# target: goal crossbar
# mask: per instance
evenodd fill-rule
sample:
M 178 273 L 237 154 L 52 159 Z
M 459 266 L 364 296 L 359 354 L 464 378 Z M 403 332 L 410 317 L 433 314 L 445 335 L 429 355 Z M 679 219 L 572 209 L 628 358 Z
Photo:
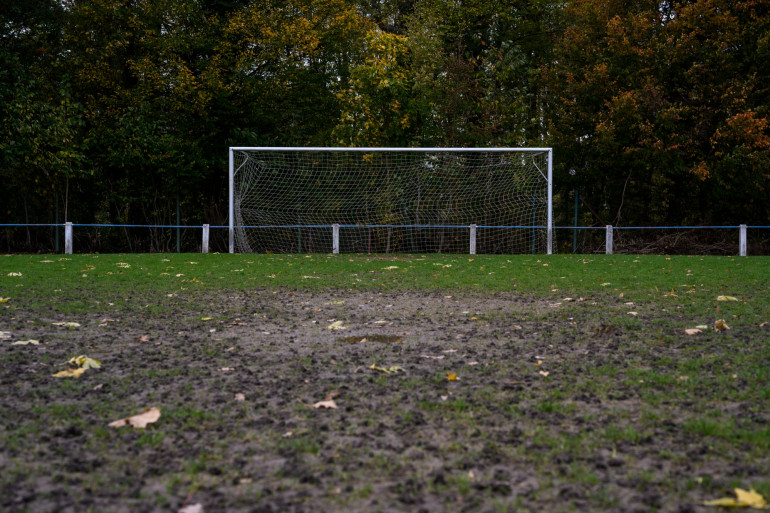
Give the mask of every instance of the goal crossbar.
M 534 228 L 546 228 L 546 254 L 553 254 L 553 190 L 552 186 L 553 170 L 553 150 L 549 147 L 525 148 L 457 148 L 375 147 L 262 147 L 234 146 L 229 148 L 229 235 L 229 253 L 235 253 L 235 238 L 236 223 L 235 200 L 236 174 L 248 161 L 244 160 L 239 167 L 235 169 L 235 154 L 241 152 L 261 152 L 268 153 L 275 152 L 312 153 L 362 153 L 366 154 L 379 153 L 462 153 L 466 154 L 481 153 L 525 153 L 546 155 L 546 173 L 535 164 L 535 168 L 544 179 L 547 185 L 546 226 L 509 224 L 499 225 L 473 224 L 468 226 L 474 234 L 477 227 L 493 229 Z M 414 224 L 392 225 L 388 224 L 366 225 L 340 223 L 335 225 L 335 237 L 340 227 L 370 228 L 375 226 L 382 228 L 409 228 L 428 227 L 432 228 L 459 227 L 455 225 L 422 225 Z M 308 227 L 326 227 L 331 225 L 325 223 L 321 224 L 304 225 Z M 301 226 L 297 225 L 280 225 L 288 227 Z M 335 250 L 338 249 L 338 241 L 335 241 Z M 471 244 L 475 248 L 475 240 Z

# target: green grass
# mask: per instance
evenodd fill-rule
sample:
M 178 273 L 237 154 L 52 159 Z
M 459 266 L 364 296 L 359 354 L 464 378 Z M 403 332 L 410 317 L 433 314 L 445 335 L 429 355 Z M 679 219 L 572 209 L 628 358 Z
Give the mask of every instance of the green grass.
M 294 288 L 299 289 L 428 290 L 453 289 L 539 293 L 559 298 L 600 292 L 635 297 L 660 296 L 673 291 L 672 302 L 686 310 L 694 301 L 706 298 L 716 302 L 716 295 L 744 296 L 761 292 L 770 275 L 770 257 L 750 257 L 595 255 L 515 255 L 404 255 L 382 256 L 314 254 L 310 255 L 149 254 L 103 255 L 8 255 L 0 257 L 0 281 L 5 297 L 45 293 L 41 301 L 67 294 L 73 289 L 108 290 L 119 300 L 130 303 L 131 292 L 137 289 L 175 294 L 204 289 Z M 71 308 L 94 307 L 83 299 Z M 734 308 L 736 313 L 743 313 L 740 301 Z M 22 276 L 7 275 L 22 272 Z

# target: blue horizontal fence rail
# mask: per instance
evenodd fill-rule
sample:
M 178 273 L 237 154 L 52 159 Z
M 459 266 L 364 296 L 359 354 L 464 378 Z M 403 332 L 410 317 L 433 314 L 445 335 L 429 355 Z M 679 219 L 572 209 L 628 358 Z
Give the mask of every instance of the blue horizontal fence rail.
M 339 229 L 367 229 L 390 228 L 407 229 L 411 228 L 428 229 L 456 229 L 471 230 L 470 253 L 475 255 L 475 238 L 476 230 L 493 229 L 497 230 L 504 229 L 513 230 L 524 229 L 528 230 L 547 229 L 545 225 L 438 225 L 416 224 L 276 224 L 272 225 L 244 225 L 237 228 L 254 229 L 289 229 L 312 228 L 333 230 L 334 242 L 334 253 L 339 253 Z M 552 230 L 566 230 L 575 233 L 579 231 L 604 231 L 606 234 L 605 253 L 612 254 L 614 250 L 613 232 L 618 231 L 669 230 L 739 230 L 738 254 L 745 257 L 747 253 L 747 230 L 770 230 L 770 225 L 705 225 L 683 226 L 608 226 L 554 226 Z M 73 223 L 0 223 L 0 228 L 29 228 L 36 227 L 65 228 L 65 253 L 71 254 L 73 249 L 72 232 L 74 228 L 108 228 L 189 229 L 202 230 L 201 252 L 208 253 L 209 229 L 229 229 L 229 225 L 190 225 L 168 224 L 159 225 L 149 224 L 114 224 L 92 223 Z

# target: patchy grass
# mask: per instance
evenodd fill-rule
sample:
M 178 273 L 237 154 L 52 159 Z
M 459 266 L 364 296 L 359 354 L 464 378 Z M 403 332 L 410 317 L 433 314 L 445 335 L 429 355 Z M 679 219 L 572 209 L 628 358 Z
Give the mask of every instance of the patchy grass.
M 531 511 L 704 510 L 702 500 L 726 496 L 735 485 L 770 496 L 770 429 L 770 296 L 768 258 L 577 256 L 148 255 L 0 256 L 0 311 L 0 379 L 5 391 L 0 428 L 0 508 L 4 511 L 175 511 L 186 503 L 202 503 L 207 511 L 296 510 L 330 511 L 425 510 Z M 162 409 L 161 419 L 145 429 L 109 428 L 108 423 L 154 406 Z M 71 358 L 83 353 L 103 363 L 74 380 L 51 377 Z M 338 409 L 315 409 L 312 404 L 332 396 Z M 369 368 L 373 365 L 405 369 L 391 374 Z M 731 328 L 719 332 L 712 326 L 720 318 Z M 39 345 L 12 345 L 28 338 L 41 341 Z M 334 321 L 343 321 L 344 330 L 327 329 Z M 684 329 L 707 326 L 693 336 Z M 80 326 L 55 326 L 67 320 Z

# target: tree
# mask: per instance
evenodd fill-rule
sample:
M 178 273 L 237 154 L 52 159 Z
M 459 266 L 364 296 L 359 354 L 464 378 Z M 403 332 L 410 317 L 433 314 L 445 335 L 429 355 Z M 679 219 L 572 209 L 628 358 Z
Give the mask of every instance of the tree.
M 763 49 L 760 34 L 766 33 L 768 24 L 767 7 L 760 3 L 707 0 L 684 2 L 575 0 L 566 8 L 567 28 L 556 44 L 554 59 L 544 72 L 550 93 L 549 126 L 557 151 L 559 166 L 558 181 L 580 190 L 608 224 L 733 223 L 766 219 L 768 209 L 747 210 L 736 191 L 747 193 L 758 206 L 769 179 L 760 170 L 767 157 L 766 89 L 758 73 Z M 743 136 L 737 137 L 737 126 L 743 127 Z

